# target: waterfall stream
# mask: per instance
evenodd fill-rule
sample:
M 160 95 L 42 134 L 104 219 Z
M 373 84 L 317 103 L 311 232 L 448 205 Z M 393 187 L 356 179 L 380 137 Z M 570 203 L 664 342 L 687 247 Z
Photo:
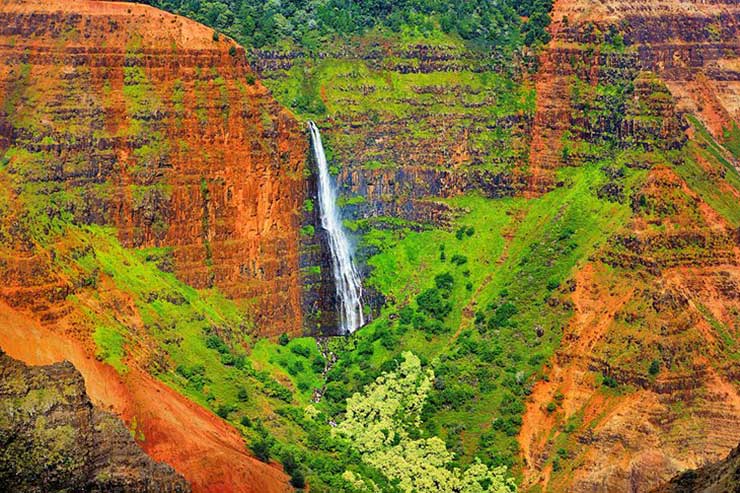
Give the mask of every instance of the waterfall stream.
M 351 333 L 365 324 L 362 305 L 362 288 L 361 281 L 352 257 L 350 244 L 341 222 L 339 211 L 336 205 L 336 193 L 331 181 L 326 158 L 319 130 L 313 122 L 309 122 L 312 144 L 319 172 L 318 194 L 322 228 L 327 232 L 339 314 L 339 329 L 341 334 Z

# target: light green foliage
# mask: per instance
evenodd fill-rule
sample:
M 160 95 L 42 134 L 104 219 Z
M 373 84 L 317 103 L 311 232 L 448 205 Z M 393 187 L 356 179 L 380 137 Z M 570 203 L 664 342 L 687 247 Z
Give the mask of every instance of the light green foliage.
M 462 492 L 492 492 L 501 493 L 517 491 L 513 479 L 505 477 L 506 467 L 499 467 L 491 470 L 478 460 L 464 471 L 451 466 L 454 455 L 447 451 L 444 441 L 437 437 L 425 438 L 413 438 L 420 433 L 422 409 L 428 397 L 434 377 L 432 370 L 422 368 L 420 359 L 409 352 L 404 352 L 398 370 L 383 374 L 365 388 L 363 394 L 357 393 L 348 399 L 345 419 L 334 429 L 335 434 L 349 441 L 361 455 L 363 461 L 382 471 L 389 479 L 397 481 L 401 490 L 411 493 Z
M 123 361 L 125 354 L 124 344 L 125 340 L 122 334 L 115 329 L 103 326 L 99 326 L 93 334 L 93 339 L 98 349 L 97 357 L 114 367 L 118 373 L 125 373 L 127 368 Z

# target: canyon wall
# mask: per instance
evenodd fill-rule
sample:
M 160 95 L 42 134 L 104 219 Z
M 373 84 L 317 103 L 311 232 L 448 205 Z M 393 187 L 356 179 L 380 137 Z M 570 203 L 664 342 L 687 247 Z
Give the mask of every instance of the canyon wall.
M 303 171 L 308 142 L 300 125 L 270 95 L 248 66 L 243 49 L 203 25 L 141 5 L 116 2 L 10 1 L 0 3 L 0 279 L 0 348 L 29 364 L 49 364 L 69 359 L 82 374 L 91 401 L 137 429 L 136 441 L 149 456 L 172 466 L 196 492 L 283 492 L 290 489 L 287 476 L 276 466 L 251 458 L 244 435 L 212 412 L 224 402 L 183 395 L 188 381 L 174 371 L 181 363 L 217 361 L 219 377 L 235 371 L 253 394 L 256 407 L 264 398 L 240 368 L 220 363 L 222 355 L 205 347 L 208 334 L 229 341 L 229 351 L 244 353 L 248 337 L 301 333 L 302 323 L 298 241 L 305 190 Z
M 300 52 L 254 51 L 255 67 L 277 98 L 287 105 L 294 103 L 289 85 L 296 80 L 305 80 L 314 87 L 305 91 L 326 106 L 325 114 L 318 118 L 345 202 L 343 208 L 348 219 L 366 219 L 382 227 L 388 218 L 402 219 L 417 227 L 448 225 L 455 212 L 442 200 L 475 190 L 489 197 L 513 196 L 521 192 L 528 184 L 524 175 L 534 99 L 532 88 L 512 82 L 496 58 L 484 56 L 460 44 L 404 44 L 381 37 L 369 36 L 354 46 L 309 57 Z M 527 61 L 519 60 L 513 66 L 525 66 Z
M 0 10 L 0 94 L 3 102 L 0 114 L 0 144 L 7 157 L 3 167 L 19 201 L 34 213 L 46 216 L 48 229 L 55 220 L 115 226 L 120 240 L 127 247 L 163 247 L 178 277 L 196 288 L 217 287 L 253 315 L 257 334 L 266 335 L 301 331 L 301 319 L 298 241 L 306 142 L 303 130 L 271 97 L 248 66 L 243 49 L 204 26 L 151 8 L 112 2 L 57 2 L 7 1 Z M 21 303 L 17 290 L 29 290 L 29 278 L 3 287 L 4 296 L 13 304 Z M 40 296 L 49 279 L 39 279 L 31 298 Z M 6 270 L 23 269 L 15 258 L 8 258 Z
M 603 159 L 616 149 L 626 149 L 611 165 L 647 170 L 645 178 L 631 196 L 622 198 L 618 175 L 602 192 L 616 200 L 629 200 L 632 212 L 629 226 L 609 239 L 576 274 L 571 295 L 575 314 L 563 335 L 563 343 L 529 399 L 519 439 L 524 463 L 525 488 L 544 491 L 647 491 L 670 479 L 676 472 L 721 459 L 735 446 L 740 432 L 740 392 L 737 386 L 737 299 L 739 270 L 737 217 L 721 203 L 738 201 L 736 137 L 738 81 L 734 69 L 738 62 L 740 8 L 736 2 L 598 2 L 565 0 L 554 3 L 552 41 L 542 55 L 536 80 L 537 96 L 530 160 L 534 189 L 551 188 L 559 169 Z

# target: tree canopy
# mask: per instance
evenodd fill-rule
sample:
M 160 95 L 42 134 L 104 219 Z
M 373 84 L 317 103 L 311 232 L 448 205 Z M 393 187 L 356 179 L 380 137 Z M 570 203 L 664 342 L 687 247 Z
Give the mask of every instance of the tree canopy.
M 356 393 L 347 400 L 346 418 L 333 430 L 336 435 L 347 440 L 361 456 L 365 463 L 381 471 L 392 481 L 397 481 L 401 491 L 421 493 L 509 493 L 517 491 L 514 480 L 506 477 L 506 467 L 490 468 L 476 459 L 474 463 L 464 470 L 452 466 L 454 456 L 439 437 L 421 437 L 421 414 L 434 380 L 433 370 L 422 368 L 420 359 L 410 352 L 404 352 L 402 361 L 396 371 L 386 372 L 366 387 L 363 393 Z
M 144 0 L 146 3 L 187 16 L 232 36 L 245 46 L 257 48 L 272 47 L 286 40 L 306 49 L 315 49 L 331 37 L 361 34 L 379 25 L 396 32 L 408 27 L 423 33 L 438 30 L 459 35 L 463 39 L 484 47 L 512 48 L 522 43 L 529 45 L 550 40 L 546 28 L 550 21 L 549 14 L 553 0 L 470 0 L 463 2 L 451 0 L 201 0 Z

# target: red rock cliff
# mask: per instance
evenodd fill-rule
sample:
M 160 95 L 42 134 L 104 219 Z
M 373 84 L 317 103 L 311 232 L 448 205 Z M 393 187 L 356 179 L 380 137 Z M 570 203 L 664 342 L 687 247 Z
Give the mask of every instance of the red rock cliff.
M 0 151 L 12 146 L 25 152 L 10 157 L 8 170 L 17 186 L 32 187 L 40 193 L 67 192 L 66 209 L 77 221 L 118 226 L 120 240 L 129 247 L 156 246 L 171 247 L 177 276 L 197 288 L 217 286 L 253 313 L 259 334 L 268 335 L 301 330 L 300 286 L 298 264 L 299 211 L 304 199 L 302 173 L 307 143 L 297 122 L 271 98 L 270 94 L 254 77 L 241 48 L 197 23 L 141 5 L 109 2 L 3 1 L 0 5 Z M 54 158 L 33 161 L 39 153 Z
M 579 492 L 648 491 L 671 478 L 676 472 L 721 459 L 735 446 L 740 432 L 740 390 L 737 385 L 737 362 L 730 349 L 737 339 L 738 290 L 740 275 L 736 218 L 723 212 L 717 196 L 736 202 L 738 192 L 727 183 L 736 176 L 737 160 L 727 145 L 738 120 L 739 7 L 735 1 L 622 1 L 558 0 L 553 10 L 552 42 L 542 55 L 537 84 L 537 110 L 530 161 L 535 191 L 552 186 L 556 168 L 589 161 L 589 146 L 577 146 L 578 141 L 598 146 L 608 137 L 617 146 L 639 145 L 640 153 L 627 166 L 649 170 L 631 205 L 631 222 L 576 273 L 572 293 L 574 316 L 564 331 L 562 344 L 548 366 L 546 378 L 536 384 L 529 399 L 519 437 L 524 465 L 524 489 Z M 631 95 L 615 119 L 598 88 L 627 84 Z M 561 401 L 557 412 L 548 412 L 547 403 Z

